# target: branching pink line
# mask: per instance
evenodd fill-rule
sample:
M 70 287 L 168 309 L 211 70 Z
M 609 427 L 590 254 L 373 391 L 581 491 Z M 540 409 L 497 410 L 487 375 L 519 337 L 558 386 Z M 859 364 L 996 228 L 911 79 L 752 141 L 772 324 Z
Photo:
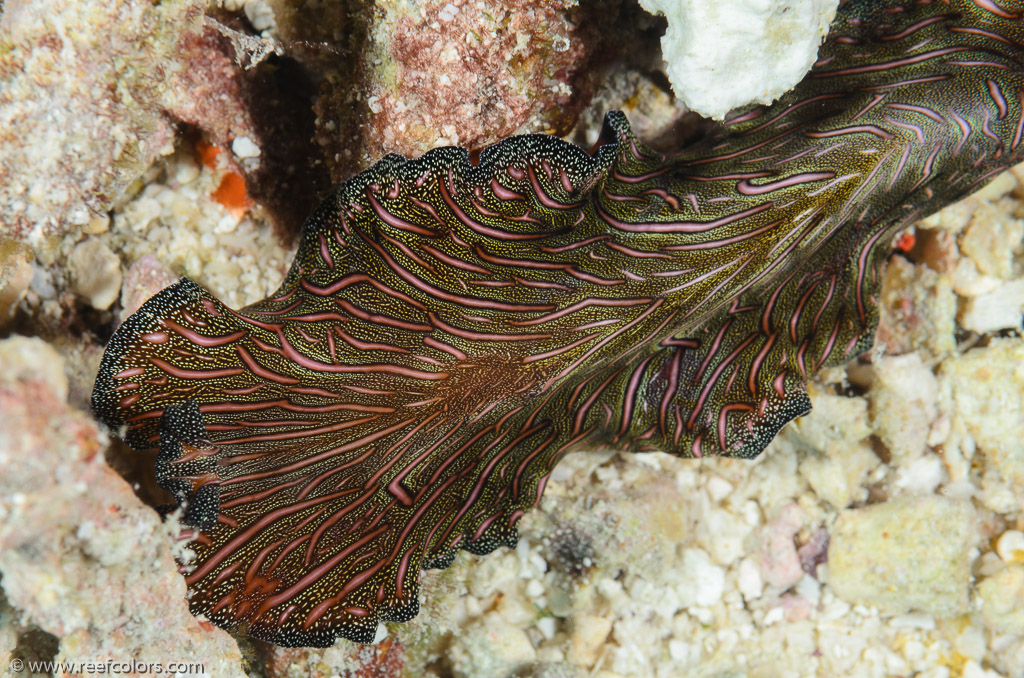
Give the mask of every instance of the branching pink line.
M 459 269 L 482 275 L 492 275 L 491 271 L 466 261 L 448 255 L 439 249 L 426 244 L 420 244 L 420 248 L 424 250 L 442 262 Z
M 434 381 L 447 379 L 450 375 L 444 372 L 430 372 L 404 367 L 399 365 L 383 364 L 347 365 L 324 363 L 313 359 L 301 353 L 294 348 L 282 333 L 279 336 L 284 356 L 298 365 L 317 372 L 342 373 L 375 374 L 384 373 L 419 380 Z
M 363 351 L 382 350 L 406 354 L 410 351 L 393 345 L 362 341 L 353 337 L 339 328 L 335 327 L 333 331 L 336 335 L 351 346 L 359 350 Z
M 463 306 L 503 311 L 522 312 L 538 312 L 552 309 L 551 304 L 509 304 L 494 300 L 465 297 L 447 292 L 432 285 L 413 275 L 398 265 L 376 242 L 363 238 L 367 243 L 380 254 L 392 271 L 412 286 L 424 293 L 444 301 Z
M 387 211 L 375 198 L 369 188 L 366 192 L 366 196 L 373 210 L 381 220 L 387 224 L 403 231 L 428 237 L 434 237 L 440 234 L 424 228 L 400 218 Z
M 593 333 L 576 341 L 561 347 L 542 353 L 527 356 L 523 358 L 522 363 L 528 364 L 557 356 L 570 351 L 600 336 L 600 333 Z
M 229 368 L 213 370 L 191 370 L 177 367 L 165 361 L 155 357 L 150 357 L 149 361 L 158 368 L 174 377 L 187 380 L 193 379 L 198 380 L 218 378 L 233 376 L 243 374 L 245 370 L 238 368 Z
M 527 341 L 548 339 L 553 335 L 546 333 L 524 334 L 511 334 L 483 333 L 464 330 L 451 326 L 444 322 L 435 314 L 430 314 L 430 319 L 434 326 L 446 333 L 466 339 L 477 341 Z
M 747 348 L 757 335 L 752 334 L 744 341 L 715 369 L 702 389 L 687 424 L 689 430 L 692 430 L 698 416 L 702 410 L 711 390 L 715 385 L 720 375 L 735 359 L 739 354 Z
M 588 298 L 554 312 L 530 320 L 516 321 L 509 321 L 509 325 L 520 326 L 527 326 L 545 323 L 586 308 L 595 307 L 626 307 L 637 306 L 651 303 L 654 300 L 650 298 L 618 299 Z
M 546 388 L 563 378 L 573 371 L 576 367 L 601 348 L 621 334 L 625 332 L 639 323 L 656 310 L 664 303 L 664 299 L 657 299 L 642 313 L 637 317 L 605 338 L 573 363 L 562 370 L 554 376 L 548 379 L 545 386 Z
M 442 199 L 460 223 L 481 235 L 493 238 L 515 240 L 532 240 L 546 237 L 550 234 L 542 233 L 520 233 L 492 227 L 483 224 L 469 216 L 453 199 L 444 181 L 437 181 Z
M 216 337 L 211 337 L 200 334 L 171 320 L 161 319 L 159 322 L 162 326 L 179 334 L 194 344 L 207 348 L 221 346 L 232 343 L 245 336 L 246 332 L 241 330 L 227 335 Z

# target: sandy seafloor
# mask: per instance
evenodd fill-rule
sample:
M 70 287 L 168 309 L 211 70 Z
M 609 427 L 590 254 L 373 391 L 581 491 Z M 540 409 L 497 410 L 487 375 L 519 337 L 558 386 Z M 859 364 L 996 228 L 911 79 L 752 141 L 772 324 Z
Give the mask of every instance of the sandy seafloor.
M 328 650 L 279 650 L 222 637 L 216 675 L 554 676 L 777 677 L 823 676 L 1024 677 L 1024 342 L 1020 335 L 1024 287 L 1024 171 L 1002 175 L 980 193 L 919 224 L 909 253 L 892 255 L 881 302 L 884 316 L 875 351 L 848 366 L 823 372 L 810 387 L 814 413 L 793 423 L 754 461 L 711 458 L 701 461 L 580 449 L 565 459 L 552 477 L 541 505 L 522 519 L 520 545 L 484 556 L 460 553 L 453 568 L 424 574 L 420 616 L 408 623 L 387 625 L 387 639 L 375 650 L 340 641 Z M 86 240 L 113 253 L 123 274 L 146 255 L 156 258 L 152 268 L 190 276 L 235 308 L 273 292 L 291 258 L 258 208 L 231 210 L 213 198 L 226 166 L 199 162 L 191 143 L 179 140 L 91 234 L 67 235 L 45 260 L 34 261 L 33 282 L 19 300 L 18 321 L 6 329 L 45 327 L 49 344 L 64 360 L 65 393 L 59 373 L 49 381 L 80 425 L 101 349 L 85 330 L 71 327 L 63 338 L 42 320 L 71 288 L 61 265 Z M 5 601 L 0 602 L 0 676 L 17 656 L 100 659 L 148 646 L 193 648 L 146 615 L 163 614 L 149 600 L 150 579 L 105 581 L 106 554 L 124 544 L 125 535 L 81 517 L 76 529 L 54 536 L 17 534 L 35 497 L 50 497 L 42 481 L 0 504 L 9 551 L 0 560 Z M 72 590 L 102 580 L 92 591 L 116 591 L 133 640 L 104 632 Z M 625 104 L 627 115 L 656 118 L 666 96 L 658 92 L 624 101 L 610 93 L 592 107 Z M 116 567 L 170 566 L 166 546 L 160 556 L 119 553 Z M 105 455 L 147 497 L 122 448 L 112 448 Z M 170 539 L 155 527 L 154 512 L 140 504 L 131 509 L 156 539 Z M 5 339 L 5 358 L 54 355 L 36 347 L 27 350 Z M 102 281 L 74 288 L 79 298 L 105 294 Z M 180 616 L 187 602 L 169 593 L 160 603 Z M 46 543 L 47 557 L 24 556 Z M 146 600 L 143 614 L 132 610 L 132 600 Z M 38 443 L 22 436 L 25 451 Z

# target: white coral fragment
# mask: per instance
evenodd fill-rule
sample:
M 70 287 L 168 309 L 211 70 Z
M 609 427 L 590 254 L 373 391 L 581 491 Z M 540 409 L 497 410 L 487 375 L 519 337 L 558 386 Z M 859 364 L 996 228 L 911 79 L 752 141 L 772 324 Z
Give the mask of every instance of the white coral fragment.
M 815 61 L 818 49 L 835 14 L 837 3 L 833 0 L 738 0 L 734 2 L 706 2 L 699 0 L 641 0 L 641 4 L 648 12 L 666 15 L 669 27 L 662 41 L 662 52 L 667 65 L 666 71 L 677 97 L 693 110 L 705 116 L 720 119 L 733 108 L 749 103 L 770 103 L 798 83 Z

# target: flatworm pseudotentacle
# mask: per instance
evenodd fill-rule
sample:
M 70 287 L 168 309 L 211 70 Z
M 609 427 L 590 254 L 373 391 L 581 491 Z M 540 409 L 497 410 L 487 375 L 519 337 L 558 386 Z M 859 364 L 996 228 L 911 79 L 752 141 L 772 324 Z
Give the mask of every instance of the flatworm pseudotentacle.
M 273 297 L 234 312 L 187 278 L 155 295 L 113 335 L 92 396 L 97 414 L 136 448 L 160 446 L 157 479 L 183 503 L 196 530 L 194 570 L 187 575 L 192 609 L 227 627 L 243 624 L 250 635 L 284 645 L 329 645 L 338 637 L 370 641 L 380 620 L 406 620 L 417 613 L 420 570 L 448 565 L 459 547 L 481 554 L 516 542 L 516 521 L 539 500 L 553 466 L 576 444 L 590 440 L 634 451 L 663 450 L 674 454 L 756 456 L 786 422 L 810 410 L 805 381 L 822 366 L 840 364 L 871 346 L 880 273 L 895 232 L 972 190 L 1024 156 L 1024 8 L 1018 3 L 955 1 L 925 4 L 853 0 L 843 5 L 818 65 L 796 89 L 771 106 L 742 110 L 705 145 L 667 159 L 637 141 L 621 113 L 608 114 L 603 144 L 592 155 L 556 137 L 516 136 L 485 149 L 474 166 L 463 148 L 438 148 L 413 161 L 392 155 L 347 182 L 309 218 L 292 270 Z

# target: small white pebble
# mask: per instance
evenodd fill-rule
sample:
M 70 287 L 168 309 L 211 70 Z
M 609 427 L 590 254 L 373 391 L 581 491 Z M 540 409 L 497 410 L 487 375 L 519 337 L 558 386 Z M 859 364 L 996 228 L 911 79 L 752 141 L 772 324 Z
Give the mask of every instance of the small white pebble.
M 80 539 L 85 540 L 92 539 L 96 534 L 96 527 L 94 522 L 90 521 L 85 521 L 79 525 L 75 535 Z
M 264 0 L 248 0 L 244 6 L 244 12 L 255 30 L 262 32 L 274 28 L 276 24 L 274 13 L 270 6 L 268 6 Z
M 779 622 L 783 620 L 785 615 L 784 609 L 781 606 L 770 609 L 764 616 L 763 625 L 768 626 Z
M 535 625 L 538 631 L 548 640 L 552 639 L 556 630 L 556 619 L 553 617 L 543 617 L 537 621 Z
M 260 149 L 249 137 L 243 136 L 234 138 L 232 145 L 232 152 L 239 158 L 247 158 L 258 157 L 262 154 Z
M 934 630 L 936 626 L 934 616 L 921 612 L 912 612 L 893 617 L 889 622 L 892 627 L 897 628 L 910 628 L 926 630 Z
M 995 551 L 982 554 L 974 563 L 973 568 L 975 575 L 982 578 L 986 578 L 994 575 L 1001 571 L 1005 568 L 1006 564 Z
M 748 500 L 741 506 L 741 514 L 746 524 L 750 526 L 760 525 L 762 516 L 760 506 L 754 500 Z
M 956 639 L 954 643 L 954 648 L 956 652 L 963 656 L 978 662 L 982 661 L 986 653 L 987 643 L 984 631 L 979 626 L 967 626 Z
M 452 21 L 459 12 L 459 9 L 450 3 L 447 3 L 438 14 L 438 18 L 446 22 Z
M 90 234 L 101 234 L 107 232 L 110 227 L 110 218 L 106 213 L 92 218 L 83 228 L 83 232 Z
M 795 588 L 796 593 L 809 602 L 813 604 L 817 604 L 821 597 L 821 585 L 816 579 L 808 574 L 805 574 L 797 584 Z
M 711 624 L 714 619 L 714 615 L 711 609 L 704 607 L 689 607 L 686 612 L 703 625 L 708 626 Z
M 200 170 L 199 166 L 196 162 L 189 160 L 182 160 L 173 166 L 173 172 L 172 176 L 174 181 L 182 185 L 190 183 L 200 176 Z
M 389 633 L 386 624 L 382 622 L 379 622 L 372 643 L 375 644 L 379 643 L 388 637 Z
M 621 582 L 606 577 L 601 579 L 596 583 L 595 587 L 598 592 L 607 599 L 611 600 L 622 596 L 623 592 L 623 588 Z
M 234 232 L 238 226 L 239 218 L 232 214 L 225 214 L 218 222 L 212 231 L 216 234 L 222 234 Z
M 716 503 L 720 502 L 730 495 L 734 488 L 732 484 L 717 475 L 713 475 L 708 480 L 706 484 L 706 488 L 712 500 Z
M 632 461 L 655 470 L 662 470 L 662 465 L 656 455 L 650 454 L 637 454 Z
M 995 671 L 985 669 L 971 658 L 965 663 L 961 674 L 962 678 L 1003 678 L 1002 675 Z
M 928 455 L 914 461 L 907 466 L 899 468 L 897 472 L 896 486 L 917 494 L 932 494 L 946 477 L 943 461 L 938 455 Z
M 763 590 L 763 582 L 758 565 L 750 558 L 745 558 L 740 563 L 738 569 L 737 585 L 741 593 L 746 600 L 752 600 L 761 597 Z
M 1008 530 L 1001 535 L 996 544 L 996 551 L 1002 560 L 1007 563 L 1017 563 L 1024 562 L 1024 532 L 1013 530 Z

